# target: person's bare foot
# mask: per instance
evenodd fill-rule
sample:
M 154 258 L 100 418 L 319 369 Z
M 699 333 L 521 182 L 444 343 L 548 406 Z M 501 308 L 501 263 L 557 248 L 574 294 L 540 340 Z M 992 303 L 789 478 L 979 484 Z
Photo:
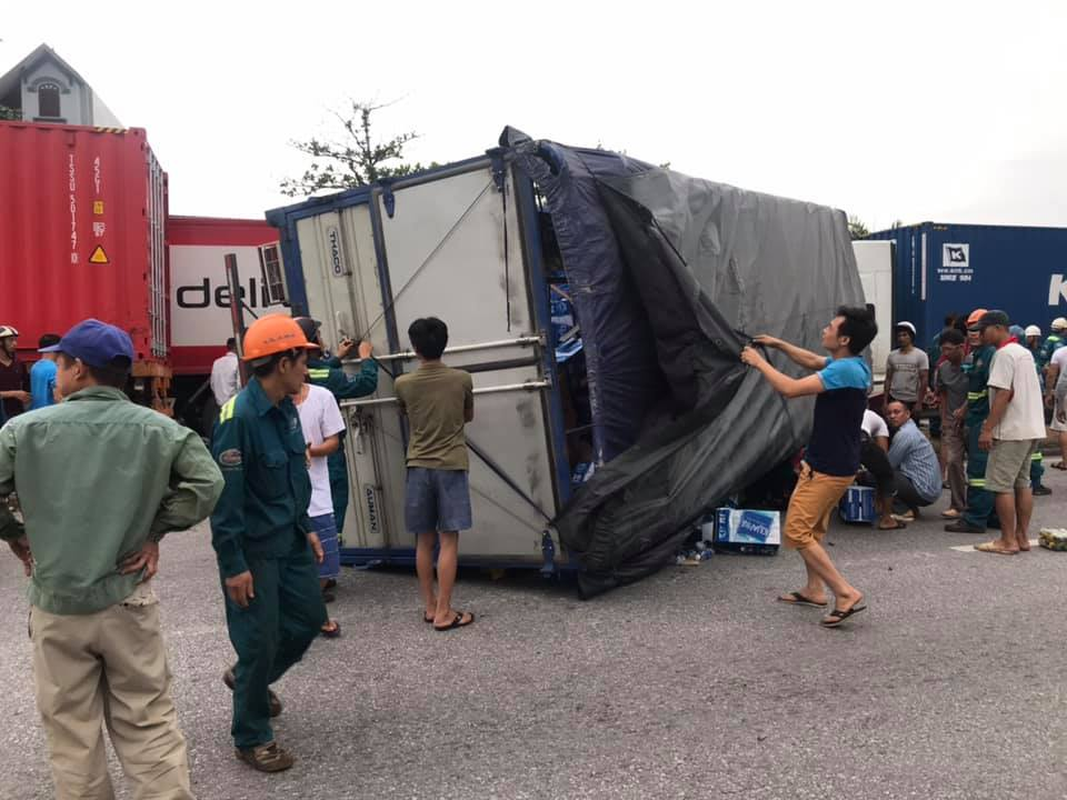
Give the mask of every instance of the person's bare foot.
M 434 622 L 437 612 L 437 598 L 432 598 L 430 603 L 424 610 L 423 618 L 426 623 L 430 623 Z
M 1030 551 L 1031 547 L 1030 542 L 1025 534 L 1020 535 L 1017 532 L 1016 537 L 1018 548 L 1021 552 L 1025 552 Z
M 864 595 L 860 592 L 854 590 L 853 593 L 840 595 L 835 597 L 834 609 L 839 611 L 846 612 L 861 604 L 864 599 Z

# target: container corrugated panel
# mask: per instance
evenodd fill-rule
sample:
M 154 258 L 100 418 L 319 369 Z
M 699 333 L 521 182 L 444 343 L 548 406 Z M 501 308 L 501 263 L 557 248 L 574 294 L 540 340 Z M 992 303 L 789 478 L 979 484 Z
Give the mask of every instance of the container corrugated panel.
M 14 325 L 20 332 L 19 349 L 34 358 L 37 339 L 44 333 L 62 333 L 83 318 L 96 317 L 130 332 L 138 360 L 165 361 L 167 354 L 168 326 L 167 320 L 166 179 L 147 142 L 145 131 L 5 122 L 0 124 L 0 231 L 0 324 Z
M 894 281 L 894 323 L 906 319 L 916 324 L 919 343 L 924 346 L 941 330 L 945 316 L 952 311 L 967 314 L 976 308 L 997 308 L 1006 311 L 1013 321 L 1023 326 L 1036 323 L 1047 336 L 1052 319 L 1067 315 L 1067 228 L 948 224 L 928 223 L 873 233 L 870 238 L 896 241 L 896 259 Z
M 213 361 L 225 352 L 225 340 L 233 335 L 224 257 L 229 252 L 237 256 L 243 299 L 252 315 L 287 310 L 281 305 L 271 305 L 261 277 L 260 249 L 278 243 L 278 231 L 264 220 L 171 216 L 167 219 L 167 230 L 171 285 L 169 304 L 171 325 L 170 356 L 175 374 L 209 375 Z

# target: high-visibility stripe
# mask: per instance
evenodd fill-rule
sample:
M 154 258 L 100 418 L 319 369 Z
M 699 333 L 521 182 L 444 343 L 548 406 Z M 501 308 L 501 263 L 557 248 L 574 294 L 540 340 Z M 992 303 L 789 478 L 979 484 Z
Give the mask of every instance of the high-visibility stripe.
M 984 488 L 986 484 L 985 479 L 968 479 L 968 486 L 979 488 Z
M 330 373 L 329 369 L 314 368 L 316 369 L 308 369 L 309 376 L 313 379 L 320 380 L 324 380 L 328 378 Z
M 225 422 L 232 418 L 234 414 L 236 401 L 236 396 L 225 403 L 220 411 L 219 422 Z
M 1039 451 L 1032 454 L 1031 459 L 1033 461 L 1039 462 L 1043 461 L 1043 453 Z
M 980 392 L 968 392 L 968 400 L 977 400 L 988 396 L 988 390 L 984 390 Z

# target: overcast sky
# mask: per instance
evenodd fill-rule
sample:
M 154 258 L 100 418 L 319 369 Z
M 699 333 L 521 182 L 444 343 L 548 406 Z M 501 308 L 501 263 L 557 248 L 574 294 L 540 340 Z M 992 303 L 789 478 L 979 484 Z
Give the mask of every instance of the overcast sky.
M 292 202 L 276 190 L 281 177 L 301 173 L 304 159 L 287 145 L 290 139 L 330 132 L 329 109 L 343 106 L 347 97 L 399 101 L 377 119 L 380 134 L 417 130 L 422 137 L 408 149 L 412 160 L 448 162 L 491 148 L 504 124 L 571 145 L 603 145 L 701 177 L 843 208 L 878 229 L 900 220 L 1067 225 L 1067 102 L 1067 3 L 859 2 L 593 3 L 291 2 L 84 3 L 55 0 L 47 4 L 8 3 L 0 23 L 0 74 L 45 41 L 82 74 L 126 126 L 144 127 L 169 176 L 172 213 L 261 218 L 265 209 Z

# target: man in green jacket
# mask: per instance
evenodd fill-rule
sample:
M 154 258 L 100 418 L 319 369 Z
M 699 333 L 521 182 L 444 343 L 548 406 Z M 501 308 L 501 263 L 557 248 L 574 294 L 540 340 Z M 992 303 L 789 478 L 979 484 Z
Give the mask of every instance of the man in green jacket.
M 281 713 L 281 703 L 268 687 L 300 660 L 327 620 L 316 564 L 324 559 L 322 549 L 307 514 L 312 492 L 307 463 L 307 449 L 297 409 L 290 398 L 304 383 L 307 350 L 311 347 L 297 323 L 290 316 L 273 315 L 259 318 L 245 333 L 243 356 L 254 372 L 246 387 L 222 407 L 212 440 L 212 452 L 222 471 L 226 487 L 211 519 L 212 536 L 225 594 L 226 618 L 230 639 L 239 661 L 223 678 L 233 692 L 232 732 L 238 757 L 260 772 L 279 772 L 292 766 L 293 758 L 275 742 L 270 718 Z
M 374 393 L 377 389 L 378 373 L 377 363 L 371 359 L 372 345 L 365 341 L 358 343 L 358 355 L 363 361 L 359 373 L 350 376 L 342 367 L 342 359 L 346 358 L 357 345 L 348 340 L 340 342 L 335 356 L 326 358 L 320 335 L 321 322 L 307 317 L 297 317 L 297 321 L 309 342 L 318 347 L 318 352 L 313 351 L 309 354 L 308 373 L 311 383 L 329 389 L 338 401 L 366 396 Z M 334 507 L 334 516 L 338 534 L 343 538 L 344 524 L 349 498 L 349 479 L 344 445 L 342 440 L 342 446 L 328 458 L 331 491 Z
M 51 350 L 57 353 L 56 385 L 65 402 L 15 417 L 0 432 L 0 493 L 6 498 L 17 486 L 23 524 L 0 501 L 0 535 L 22 561 L 29 578 L 30 622 L 37 704 L 50 746 L 56 798 L 113 798 L 102 731 L 105 724 L 136 798 L 192 798 L 186 749 L 173 703 L 157 600 L 150 583 L 157 570 L 160 540 L 169 532 L 187 529 L 207 517 L 222 491 L 222 477 L 197 434 L 153 410 L 132 404 L 123 392 L 135 353 L 126 332 L 92 319 L 72 328 Z

